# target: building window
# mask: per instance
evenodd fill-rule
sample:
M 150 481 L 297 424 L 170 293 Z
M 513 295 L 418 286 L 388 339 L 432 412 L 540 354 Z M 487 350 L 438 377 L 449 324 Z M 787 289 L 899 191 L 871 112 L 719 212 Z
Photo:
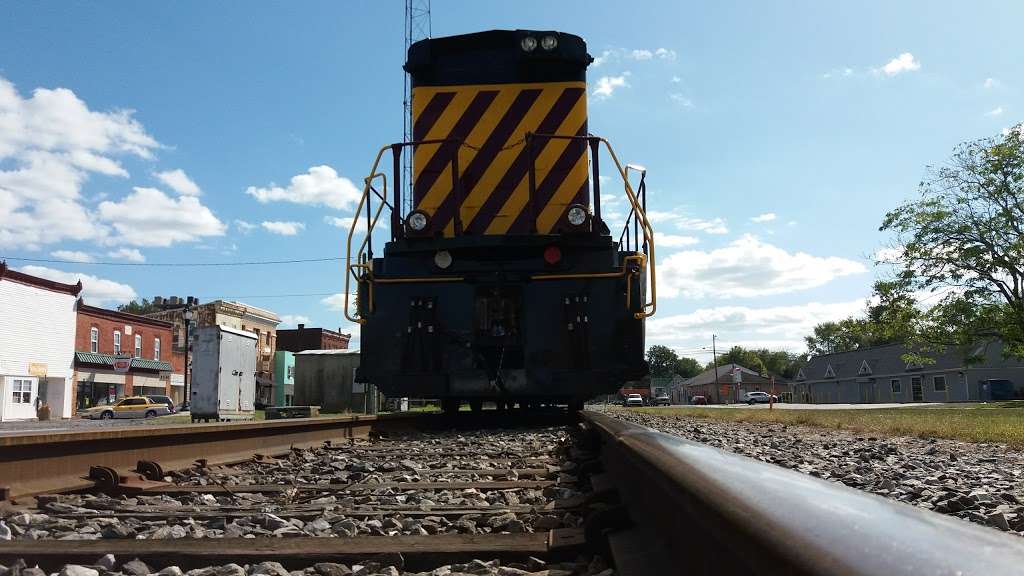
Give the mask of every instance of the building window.
M 287 374 L 286 378 L 290 380 L 294 378 L 294 366 L 288 366 L 287 369 Z
M 142 358 L 142 335 L 135 335 L 134 348 L 134 357 L 138 358 Z
M 942 376 L 933 376 L 933 385 L 934 391 L 939 392 L 946 391 L 946 378 L 943 374 Z
M 114 347 L 114 354 L 121 354 L 121 335 L 120 331 L 114 331 L 113 335 Z
M 161 357 L 161 341 L 159 337 L 154 339 L 154 360 L 160 361 Z
M 98 328 L 94 327 L 90 331 L 90 351 L 93 353 L 98 353 L 98 344 L 99 332 Z
M 901 379 L 891 379 L 891 389 L 893 394 L 901 394 Z
M 12 400 L 14 404 L 31 404 L 32 388 L 32 381 L 25 379 L 13 379 L 12 393 L 13 395 Z

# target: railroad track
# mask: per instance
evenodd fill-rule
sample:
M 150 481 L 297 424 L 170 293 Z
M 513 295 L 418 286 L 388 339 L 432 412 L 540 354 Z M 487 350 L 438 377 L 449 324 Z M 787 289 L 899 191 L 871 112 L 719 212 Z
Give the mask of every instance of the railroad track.
M 562 415 L 512 415 L 516 428 L 494 428 L 496 414 L 453 422 L 432 416 L 332 419 L 265 425 L 241 424 L 190 427 L 186 430 L 118 430 L 0 440 L 0 486 L 7 486 L 8 500 L 2 510 L 0 563 L 26 576 L 44 576 L 29 565 L 70 576 L 95 576 L 105 573 L 211 576 L 344 576 L 348 574 L 679 574 L 1015 574 L 1024 563 L 1024 545 L 1004 534 L 590 412 L 583 412 L 580 424 L 567 426 Z M 86 445 L 95 447 L 94 462 L 82 468 Z M 108 445 L 119 438 L 132 447 L 129 451 L 110 450 Z M 62 467 L 55 462 L 62 452 L 69 456 Z

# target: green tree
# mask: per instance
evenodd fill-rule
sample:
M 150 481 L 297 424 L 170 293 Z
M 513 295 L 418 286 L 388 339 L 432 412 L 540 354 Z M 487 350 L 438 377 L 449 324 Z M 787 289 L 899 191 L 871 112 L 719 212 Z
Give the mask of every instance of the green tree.
M 804 337 L 810 356 L 850 351 L 873 346 L 909 341 L 921 325 L 923 314 L 917 305 L 910 288 L 912 284 L 903 276 L 896 279 L 876 281 L 873 287 L 873 296 L 868 302 L 863 317 L 851 317 L 835 322 L 827 322 L 816 325 L 811 335 Z
M 668 347 L 660 345 L 654 345 L 649 348 L 646 355 L 650 368 L 650 375 L 656 377 L 671 377 L 679 360 L 675 351 Z
M 117 306 L 118 311 L 134 314 L 142 315 L 161 311 L 163 309 L 144 298 L 140 302 L 134 300 L 128 303 Z
M 900 266 L 900 275 L 911 289 L 931 291 L 946 295 L 925 314 L 914 331 L 916 340 L 927 346 L 967 345 L 980 339 L 998 336 L 1006 342 L 1006 352 L 1024 358 L 1024 125 L 1018 125 L 1001 136 L 960 144 L 946 165 L 929 169 L 928 176 L 920 185 L 920 198 L 903 204 L 886 215 L 880 230 L 893 232 L 902 250 L 896 263 Z
M 680 357 L 677 361 L 674 368 L 674 372 L 684 378 L 691 378 L 697 375 L 703 371 L 703 368 L 697 360 L 689 357 Z
M 806 359 L 801 355 L 795 354 L 784 351 L 772 351 L 765 348 L 757 349 L 749 349 L 739 346 L 734 346 L 718 356 L 717 361 L 718 366 L 733 363 L 740 365 L 763 374 L 775 375 L 787 378 L 792 378 L 804 363 Z M 714 362 L 709 362 L 704 369 L 711 369 L 715 366 Z

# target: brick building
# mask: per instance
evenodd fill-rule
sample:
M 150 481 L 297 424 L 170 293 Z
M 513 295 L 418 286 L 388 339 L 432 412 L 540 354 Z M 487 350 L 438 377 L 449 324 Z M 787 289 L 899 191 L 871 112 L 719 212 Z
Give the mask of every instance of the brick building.
M 171 352 L 172 338 L 172 323 L 142 316 L 90 306 L 79 300 L 76 307 L 77 313 L 74 364 L 77 387 L 76 407 L 80 409 L 132 395 L 158 394 L 179 397 L 172 388 L 171 373 L 182 374 L 184 369 L 183 357 L 175 358 Z M 130 370 L 126 373 L 116 373 L 113 368 L 113 362 L 118 353 L 132 356 Z
M 180 354 L 184 358 L 184 313 L 187 308 L 193 312 L 192 330 L 198 327 L 219 325 L 254 333 L 257 338 L 256 373 L 257 389 L 255 405 L 273 405 L 274 393 L 274 354 L 277 348 L 277 326 L 281 321 L 274 312 L 240 302 L 219 300 L 201 304 L 193 297 L 182 299 L 178 297 L 155 297 L 154 302 L 162 311 L 149 314 L 145 317 L 170 322 L 173 327 L 176 354 L 180 344 Z
M 761 391 L 776 394 L 782 401 L 790 401 L 791 384 L 778 377 L 774 378 L 760 374 L 756 371 L 740 365 L 729 363 L 707 370 L 681 383 L 682 396 L 678 391 L 672 395 L 688 403 L 693 396 L 704 396 L 710 404 L 726 404 L 744 402 L 746 392 Z
M 347 349 L 352 335 L 324 328 L 308 328 L 303 324 L 298 324 L 297 329 L 281 329 L 277 331 L 277 349 L 295 353 L 307 350 L 326 350 Z

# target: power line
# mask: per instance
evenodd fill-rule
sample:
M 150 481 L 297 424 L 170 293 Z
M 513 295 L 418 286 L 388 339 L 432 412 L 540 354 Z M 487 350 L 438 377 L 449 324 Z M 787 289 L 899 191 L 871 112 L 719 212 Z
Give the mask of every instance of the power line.
M 22 262 L 89 265 L 135 267 L 228 267 L 274 265 L 342 261 L 346 259 L 343 257 L 337 257 L 302 259 L 230 262 L 193 262 L 189 263 L 123 262 L 101 261 L 68 260 L 35 258 L 0 256 L 0 261 L 4 260 Z

